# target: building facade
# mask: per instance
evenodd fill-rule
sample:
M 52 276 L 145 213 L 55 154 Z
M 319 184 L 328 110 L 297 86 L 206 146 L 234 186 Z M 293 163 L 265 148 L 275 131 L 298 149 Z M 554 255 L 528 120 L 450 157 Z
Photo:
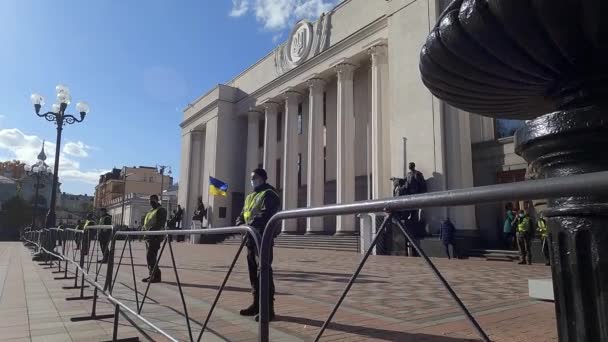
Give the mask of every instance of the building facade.
M 59 224 L 63 224 L 65 226 L 75 226 L 79 220 L 84 221 L 88 213 L 94 212 L 94 197 L 86 195 L 75 195 L 73 194 L 63 193 L 58 197 L 58 201 L 56 211 L 56 219 Z
M 302 20 L 295 25 L 287 41 L 227 83 L 220 84 L 186 106 L 180 126 L 182 130 L 179 203 L 185 208 L 186 227 L 195 209 L 197 197 L 202 196 L 205 205 L 210 207 L 210 226 L 230 226 L 241 209 L 245 194 L 251 190 L 249 184 L 250 170 L 264 166 L 269 176 L 269 182 L 279 190 L 284 209 L 382 198 L 392 196 L 390 177 L 405 177 L 409 162 L 414 162 L 426 178 L 429 192 L 498 183 L 499 172 L 525 170 L 525 162 L 513 153 L 513 142 L 508 138 L 498 139 L 496 127 L 502 125 L 494 120 L 458 110 L 433 97 L 421 82 L 418 67 L 420 49 L 445 4 L 436 0 L 390 0 L 386 1 L 346 0 L 313 22 Z M 496 226 L 501 214 L 500 204 L 428 209 L 423 213 L 429 232 L 436 233 L 442 219 L 449 216 L 463 235 L 490 240 L 502 225 Z M 283 221 L 282 232 L 294 234 L 358 234 L 358 223 L 354 215 Z M 229 184 L 228 196 L 209 196 L 209 175 Z
M 94 204 L 96 208 L 107 207 L 117 198 L 121 198 L 126 194 L 135 193 L 145 195 L 159 194 L 172 186 L 173 178 L 169 175 L 161 175 L 156 167 L 140 166 L 138 167 L 124 167 L 121 169 L 114 168 L 111 172 L 101 175 L 98 185 L 95 188 L 95 199 Z
M 143 225 L 143 221 L 147 212 L 151 209 L 148 194 L 142 194 L 130 193 L 125 196 L 124 203 L 122 197 L 114 199 L 107 207 L 108 212 L 112 217 L 112 223 L 115 225 L 123 225 L 133 229 L 139 228 Z M 177 207 L 177 191 L 166 191 L 162 197 L 162 206 L 167 209 L 168 215 L 167 220 L 171 214 Z

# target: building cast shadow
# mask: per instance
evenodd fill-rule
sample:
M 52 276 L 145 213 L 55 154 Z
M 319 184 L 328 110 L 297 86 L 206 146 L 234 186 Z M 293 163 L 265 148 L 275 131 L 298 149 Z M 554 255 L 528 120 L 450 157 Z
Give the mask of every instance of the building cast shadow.
M 479 342 L 479 339 L 454 338 L 452 337 L 431 335 L 427 334 L 421 334 L 404 332 L 381 329 L 371 327 L 351 325 L 339 323 L 330 323 L 327 329 L 344 332 L 386 341 L 403 342 L 415 341 L 436 342 Z M 275 319 L 276 322 L 287 322 L 296 324 L 312 326 L 320 328 L 323 325 L 324 321 L 316 320 L 300 317 L 277 315 Z M 321 336 L 321 341 L 324 339 Z

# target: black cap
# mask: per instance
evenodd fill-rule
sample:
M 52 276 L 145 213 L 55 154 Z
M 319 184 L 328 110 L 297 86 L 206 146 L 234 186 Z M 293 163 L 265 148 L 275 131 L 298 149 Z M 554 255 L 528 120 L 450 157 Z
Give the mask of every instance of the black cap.
M 261 168 L 258 168 L 252 171 L 252 172 L 263 179 L 265 181 L 268 179 L 267 174 L 265 170 Z

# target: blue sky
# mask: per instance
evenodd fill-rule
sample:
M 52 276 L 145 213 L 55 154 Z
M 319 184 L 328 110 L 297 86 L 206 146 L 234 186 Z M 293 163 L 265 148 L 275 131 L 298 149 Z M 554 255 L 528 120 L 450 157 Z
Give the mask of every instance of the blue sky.
M 28 95 L 36 91 L 46 97 L 46 111 L 55 100 L 55 84 L 66 84 L 70 89 L 74 101 L 67 110 L 73 112 L 75 103 L 80 100 L 88 101 L 91 111 L 83 123 L 66 126 L 63 132 L 60 179 L 63 192 L 92 194 L 98 174 L 113 167 L 162 164 L 171 165 L 177 181 L 180 155 L 180 123 L 184 106 L 217 84 L 225 82 L 265 55 L 286 38 L 290 26 L 301 17 L 312 18 L 334 6 L 337 0 L 193 0 L 189 1 L 151 0 L 141 1 L 103 0 L 1 0 L 0 9 L 0 160 L 19 158 L 28 163 L 34 162 L 42 139 L 47 139 L 48 164 L 52 164 L 55 135 L 54 125 L 35 115 Z

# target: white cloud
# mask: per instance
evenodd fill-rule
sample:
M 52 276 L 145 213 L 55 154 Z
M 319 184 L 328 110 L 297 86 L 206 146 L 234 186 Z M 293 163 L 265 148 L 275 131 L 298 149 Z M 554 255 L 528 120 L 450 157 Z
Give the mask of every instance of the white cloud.
M 66 143 L 63 149 L 63 152 L 68 155 L 76 157 L 86 157 L 88 156 L 88 152 L 91 148 L 90 146 L 86 145 L 83 142 L 80 141 L 76 142 L 70 142 Z
M 24 162 L 30 165 L 36 162 L 42 145 L 42 139 L 34 135 L 27 135 L 15 127 L 11 129 L 0 129 L 0 160 L 16 159 Z M 100 174 L 107 172 L 107 170 L 91 170 L 83 171 L 79 162 L 68 157 L 68 155 L 79 157 L 89 156 L 87 150 L 93 149 L 91 147 L 79 141 L 80 142 L 67 142 L 62 153 L 60 155 L 59 172 L 60 182 L 71 181 L 80 182 L 93 185 L 97 184 Z M 45 144 L 46 163 L 52 168 L 54 163 L 55 149 L 55 144 L 47 142 Z M 8 153 L 8 156 L 4 156 Z
M 2 114 L 0 114 L 0 120 L 5 118 L 6 116 Z
M 278 34 L 273 35 L 272 39 L 273 43 L 277 43 L 282 37 L 283 35 L 282 33 L 278 33 Z
M 281 30 L 292 24 L 296 21 L 304 18 L 311 19 L 318 17 L 321 13 L 329 11 L 339 0 L 255 0 L 255 3 L 250 6 L 251 0 L 233 0 L 233 6 L 229 16 L 239 17 L 245 14 L 246 12 L 251 11 L 255 14 L 257 20 L 262 23 L 265 29 L 274 30 Z
M 232 0 L 233 6 L 231 12 L 228 14 L 232 17 L 240 17 L 244 15 L 247 11 L 249 7 L 249 0 Z

